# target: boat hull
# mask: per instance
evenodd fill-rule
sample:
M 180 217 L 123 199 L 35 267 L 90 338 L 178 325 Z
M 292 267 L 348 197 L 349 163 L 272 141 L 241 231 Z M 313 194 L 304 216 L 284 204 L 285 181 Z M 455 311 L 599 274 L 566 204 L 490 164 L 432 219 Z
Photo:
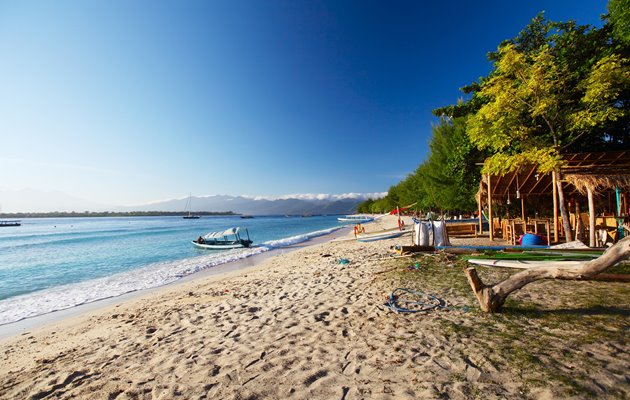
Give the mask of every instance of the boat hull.
M 355 216 L 347 216 L 343 217 L 339 217 L 336 219 L 340 222 L 349 223 L 365 223 L 370 222 L 374 220 L 374 218 L 366 216 L 365 217 Z
M 12 227 L 21 226 L 21 222 L 19 221 L 0 221 L 0 227 Z
M 524 269 L 546 267 L 550 266 L 559 267 L 578 267 L 583 265 L 589 261 L 565 260 L 549 260 L 545 261 L 539 260 L 507 260 L 485 259 L 468 259 L 469 263 L 478 265 L 487 266 L 509 268 Z
M 374 232 L 357 234 L 356 237 L 357 241 L 362 242 L 368 242 L 387 239 L 399 237 L 406 233 L 408 233 L 411 231 L 405 231 L 395 230 L 393 231 Z
M 246 246 L 242 243 L 222 244 L 202 244 L 198 243 L 195 241 L 191 241 L 192 244 L 196 247 L 201 249 L 214 250 L 223 250 L 241 248 L 249 247 L 250 246 Z

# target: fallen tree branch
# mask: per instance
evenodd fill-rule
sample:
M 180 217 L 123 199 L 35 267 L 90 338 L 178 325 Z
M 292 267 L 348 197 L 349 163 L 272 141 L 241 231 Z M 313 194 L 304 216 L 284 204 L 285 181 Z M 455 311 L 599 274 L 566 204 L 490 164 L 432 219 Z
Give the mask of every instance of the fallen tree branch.
M 621 261 L 630 257 L 630 237 L 626 237 L 610 248 L 600 257 L 577 267 L 540 267 L 528 269 L 513 275 L 497 284 L 489 285 L 484 284 L 473 267 L 466 268 L 465 272 L 469 282 L 483 310 L 487 312 L 499 312 L 505 301 L 510 294 L 532 282 L 544 279 L 579 280 L 591 279 L 605 270 Z

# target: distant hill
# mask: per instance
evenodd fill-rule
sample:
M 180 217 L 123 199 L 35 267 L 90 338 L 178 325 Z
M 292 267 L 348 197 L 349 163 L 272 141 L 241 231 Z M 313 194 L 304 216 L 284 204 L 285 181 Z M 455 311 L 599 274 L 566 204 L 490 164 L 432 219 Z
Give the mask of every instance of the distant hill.
M 192 197 L 192 212 L 210 212 L 221 213 L 230 211 L 238 214 L 261 215 L 346 214 L 354 213 L 360 203 L 368 197 L 379 198 L 387 193 L 378 193 L 364 194 L 352 193 L 341 195 L 293 195 L 275 199 L 222 195 Z M 185 210 L 188 197 L 168 200 L 133 206 L 114 206 L 81 199 L 58 191 L 45 191 L 29 189 L 17 190 L 0 189 L 0 213 L 96 212 L 177 212 L 181 212 Z
M 356 212 L 358 205 L 363 201 L 365 197 L 355 198 L 305 199 L 291 198 L 271 200 L 267 199 L 256 199 L 240 196 L 218 195 L 214 196 L 192 197 L 192 212 L 207 211 L 219 212 L 230 211 L 241 214 L 258 215 L 296 215 L 311 214 L 315 215 L 322 214 L 348 214 Z M 187 198 L 164 201 L 137 206 L 119 207 L 115 211 L 181 211 L 185 209 Z

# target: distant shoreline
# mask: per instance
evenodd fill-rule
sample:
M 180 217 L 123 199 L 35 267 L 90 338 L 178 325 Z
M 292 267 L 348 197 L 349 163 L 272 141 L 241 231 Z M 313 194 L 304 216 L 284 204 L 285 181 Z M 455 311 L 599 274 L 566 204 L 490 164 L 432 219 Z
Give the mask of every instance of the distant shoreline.
M 103 212 L 43 212 L 21 213 L 4 213 L 0 214 L 0 218 L 55 218 L 78 217 L 124 217 L 147 216 L 183 216 L 188 215 L 188 212 L 146 211 L 116 212 L 110 212 L 107 211 Z M 237 216 L 242 214 L 235 213 L 231 211 L 214 212 L 204 211 L 197 212 L 194 212 L 195 215 L 204 216 Z

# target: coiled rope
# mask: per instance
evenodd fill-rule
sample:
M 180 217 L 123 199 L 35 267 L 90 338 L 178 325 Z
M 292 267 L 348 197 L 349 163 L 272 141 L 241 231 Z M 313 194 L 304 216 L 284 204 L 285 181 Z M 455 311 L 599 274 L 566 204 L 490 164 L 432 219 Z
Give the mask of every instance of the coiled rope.
M 411 313 L 424 312 L 435 309 L 446 309 L 447 307 L 445 301 L 431 294 L 420 291 L 403 288 L 396 288 L 391 294 L 384 306 L 397 313 Z M 415 301 L 401 299 L 402 294 L 410 294 L 417 297 Z

